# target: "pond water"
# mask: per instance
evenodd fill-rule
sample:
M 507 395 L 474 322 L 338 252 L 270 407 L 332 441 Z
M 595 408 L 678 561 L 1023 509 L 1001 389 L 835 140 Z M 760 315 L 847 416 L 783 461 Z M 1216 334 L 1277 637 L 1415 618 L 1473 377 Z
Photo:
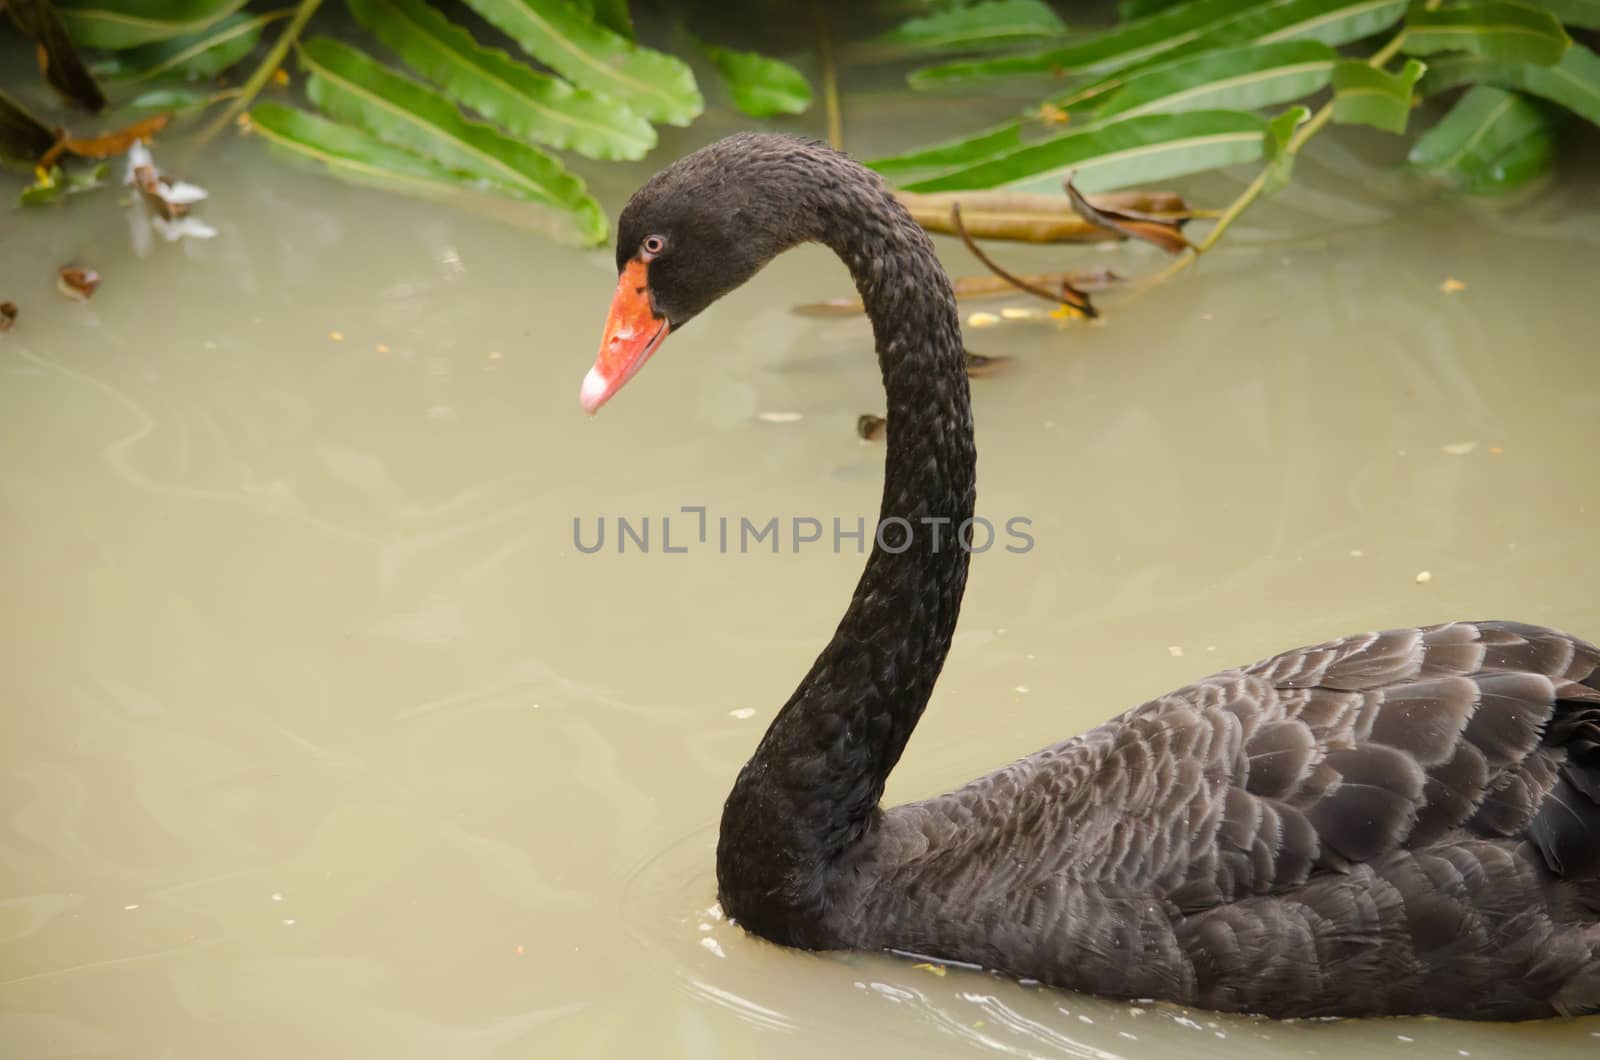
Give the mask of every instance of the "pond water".
M 882 956 L 797 954 L 751 939 L 715 915 L 712 853 L 722 797 L 763 728 L 832 631 L 863 560 L 854 549 L 662 552 L 661 519 L 689 505 L 735 519 L 866 517 L 877 509 L 882 446 L 856 437 L 856 416 L 882 408 L 865 320 L 795 316 L 793 304 L 850 293 L 845 270 L 820 249 L 794 251 L 687 329 L 594 421 L 576 402 L 616 279 L 611 251 L 565 248 L 489 218 L 355 188 L 270 160 L 258 142 L 231 138 L 193 164 L 219 237 L 134 253 L 124 209 L 106 192 L 44 214 L 1 213 L 0 295 L 20 304 L 19 327 L 0 338 L 0 804 L 0 1053 L 13 1058 L 748 1056 L 1305 1057 L 1596 1056 L 1600 1019 L 1510 1027 L 1417 1020 L 1283 1024 L 1097 1000 Z M 1582 172 L 1523 201 L 1489 207 L 1437 202 L 1387 174 L 1382 138 L 1324 136 L 1302 163 L 1293 189 L 1254 212 L 1203 266 L 1137 299 L 1108 293 L 1099 326 L 1031 316 L 967 330 L 971 349 L 1010 360 L 974 385 L 983 515 L 1031 518 L 1032 551 L 978 557 L 957 640 L 935 699 L 889 788 L 894 802 L 939 792 L 1213 670 L 1351 631 L 1459 618 L 1514 617 L 1600 638 L 1596 256 L 1600 213 Z M 875 91 L 847 99 L 847 147 L 871 156 L 946 130 L 950 104 Z M 656 165 L 742 123 L 718 110 L 640 164 L 587 170 L 611 213 Z M 1151 248 L 1000 249 L 1013 267 L 1109 266 L 1134 275 L 1163 264 Z M 583 553 L 572 533 L 623 517 L 653 523 L 652 551 Z M 57 265 L 92 264 L 105 281 L 90 303 L 70 303 L 53 289 Z M 1224 203 L 1248 173 L 1179 182 L 1199 203 Z M 981 271 L 955 241 L 939 241 L 957 275 Z M 967 314 L 1032 307 L 1019 297 L 963 307 Z

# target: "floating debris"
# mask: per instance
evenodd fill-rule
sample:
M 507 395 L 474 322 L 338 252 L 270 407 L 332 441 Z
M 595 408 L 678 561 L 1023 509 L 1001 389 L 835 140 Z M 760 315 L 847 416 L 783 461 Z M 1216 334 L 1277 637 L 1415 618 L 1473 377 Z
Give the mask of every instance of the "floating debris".
M 725 953 L 717 940 L 711 937 L 702 937 L 700 940 L 700 946 L 719 958 L 725 958 Z
M 1502 447 L 1497 446 L 1493 446 L 1488 448 L 1488 452 L 1492 455 L 1501 455 L 1504 451 Z
M 1364 550 L 1357 548 L 1349 550 L 1348 554 L 1350 558 L 1354 558 L 1359 559 L 1365 556 Z
M 969 377 L 982 377 L 994 374 L 1005 369 L 1012 362 L 1010 357 L 1001 355 L 997 356 L 980 354 L 964 351 L 964 362 Z
M 803 419 L 803 413 L 792 411 L 768 411 L 757 413 L 757 419 L 765 422 L 779 424 L 798 422 Z
M 70 266 L 62 266 L 58 273 L 58 288 L 66 296 L 77 301 L 85 301 L 93 296 L 101 282 L 101 276 L 93 269 Z
M 856 427 L 858 435 L 865 440 L 871 441 L 876 440 L 884 435 L 886 428 L 886 418 L 875 414 L 861 414 L 858 418 Z
M 1416 575 L 1415 580 L 1417 584 L 1426 584 L 1431 582 L 1433 576 L 1429 570 L 1423 570 Z
M 934 964 L 927 962 L 923 962 L 912 965 L 914 969 L 928 972 L 944 978 L 947 974 L 947 969 L 943 966 Z
M 1015 688 L 1015 692 L 1019 694 L 1026 694 L 1031 691 L 1030 687 L 1025 685 L 1017 685 Z
M 1440 290 L 1447 294 L 1457 293 L 1465 290 L 1466 286 L 1463 282 L 1453 277 L 1448 277 L 1440 286 Z
M 754 716 L 756 712 L 753 708 L 739 708 L 729 711 L 729 716 L 739 720 L 746 720 Z
M 972 314 L 968 317 L 967 324 L 972 327 L 977 328 L 988 327 L 999 323 L 1000 317 L 992 313 L 979 311 Z
M 0 332 L 9 331 L 14 325 L 18 317 L 19 310 L 15 303 L 10 301 L 0 302 Z
M 344 341 L 345 337 L 341 331 L 335 330 L 328 331 L 328 338 L 332 341 L 339 342 Z
M 521 944 L 519 944 L 514 947 L 514 954 L 517 956 L 521 956 L 525 954 L 525 947 Z
M 1465 441 L 1447 444 L 1441 447 L 1443 452 L 1450 455 L 1459 456 L 1467 455 L 1477 448 L 1478 443 L 1475 441 Z
M 1167 649 L 1169 653 L 1172 657 L 1184 657 L 1184 650 L 1182 646 L 1178 645 L 1169 645 Z

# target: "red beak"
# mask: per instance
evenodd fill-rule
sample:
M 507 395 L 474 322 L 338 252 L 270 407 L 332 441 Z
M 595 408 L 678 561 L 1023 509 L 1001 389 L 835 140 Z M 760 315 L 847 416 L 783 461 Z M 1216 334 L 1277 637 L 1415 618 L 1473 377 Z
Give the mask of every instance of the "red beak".
M 634 376 L 665 339 L 670 330 L 669 322 L 654 312 L 648 286 L 647 263 L 632 259 L 622 271 L 606 323 L 596 361 L 584 379 L 580 393 L 580 401 L 585 412 L 593 414 Z

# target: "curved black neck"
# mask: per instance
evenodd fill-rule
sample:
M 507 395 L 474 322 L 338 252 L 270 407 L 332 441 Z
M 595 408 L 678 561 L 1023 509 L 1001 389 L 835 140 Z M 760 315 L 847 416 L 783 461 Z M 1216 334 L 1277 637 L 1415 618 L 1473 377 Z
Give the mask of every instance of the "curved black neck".
M 883 788 L 930 696 L 951 642 L 966 581 L 969 557 L 956 535 L 974 512 L 975 456 L 967 378 L 955 299 L 930 240 L 873 174 L 833 155 L 800 206 L 803 237 L 829 245 L 847 264 L 871 319 L 887 400 L 887 457 L 878 536 L 846 612 L 831 640 L 767 731 L 725 804 L 718 851 L 719 892 L 725 912 L 761 935 L 798 945 L 830 946 L 822 916 L 831 870 L 875 822 Z

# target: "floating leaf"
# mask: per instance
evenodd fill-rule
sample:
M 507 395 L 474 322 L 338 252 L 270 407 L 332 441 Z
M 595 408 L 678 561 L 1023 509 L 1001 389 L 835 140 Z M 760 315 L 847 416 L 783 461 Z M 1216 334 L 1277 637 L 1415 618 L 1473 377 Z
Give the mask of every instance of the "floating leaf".
M 102 282 L 99 274 L 94 269 L 74 266 L 63 266 L 58 271 L 58 288 L 66 296 L 77 301 L 85 301 L 92 297 Z
M 987 0 L 965 7 L 959 7 L 909 19 L 879 39 L 880 43 L 926 51 L 977 50 L 1060 37 L 1067 28 L 1052 8 L 1041 0 Z
M 443 89 L 449 96 L 525 139 L 604 160 L 641 159 L 657 142 L 656 132 L 647 121 L 617 104 L 517 62 L 503 51 L 482 46 L 463 28 L 452 23 L 424 0 L 348 0 L 353 17 L 414 70 Z
M 1410 164 L 1419 170 L 1434 174 L 1472 193 L 1503 192 L 1524 184 L 1547 170 L 1554 150 L 1552 115 L 1549 111 L 1525 97 L 1489 85 L 1478 85 L 1468 90 L 1439 123 L 1417 140 L 1409 155 Z
M 1068 170 L 1077 169 L 1076 184 L 1084 191 L 1094 191 L 1160 180 L 1204 170 L 1260 159 L 1266 122 L 1256 114 L 1230 111 L 1197 111 L 1170 115 L 1146 115 L 1031 145 L 937 178 L 908 185 L 911 191 L 932 191 L 1005 186 L 1042 190 L 1057 188 Z
M 1009 240 L 1038 243 L 1063 242 L 1098 242 L 1117 235 L 1117 231 L 1092 222 L 1075 210 L 1071 201 L 1061 195 L 991 190 L 930 193 L 899 192 L 895 195 L 921 227 L 929 231 L 956 234 L 951 218 L 951 206 L 960 203 L 964 227 L 973 238 Z M 1181 197 L 1169 192 L 1127 191 L 1095 195 L 1092 201 L 1102 209 L 1137 213 L 1167 223 L 1180 223 L 1189 219 L 1193 214 Z
M 763 119 L 782 114 L 792 115 L 804 112 L 812 103 L 812 89 L 805 76 L 791 65 L 753 52 L 732 50 L 702 42 L 698 42 L 725 81 L 735 105 L 740 111 L 754 118 Z
M 1177 218 L 1163 217 L 1143 211 L 1112 204 L 1103 200 L 1097 204 L 1082 194 L 1074 184 L 1074 174 L 1069 172 L 1064 181 L 1065 192 L 1074 210 L 1086 220 L 1127 238 L 1145 241 L 1169 253 L 1175 254 L 1192 247 L 1181 231 L 1183 222 L 1187 217 Z
M 1339 55 L 1331 47 L 1318 41 L 1302 40 L 1218 50 L 1131 76 L 1115 93 L 1092 111 L 1095 119 L 1210 109 L 1252 109 L 1297 99 L 1318 91 L 1328 83 Z
M 31 167 L 55 146 L 56 134 L 3 91 L 0 91 L 0 158 L 18 164 Z
M 1333 74 L 1334 100 L 1333 120 L 1347 124 L 1365 124 L 1393 133 L 1404 133 L 1410 113 L 1414 86 L 1427 68 L 1418 60 L 1410 58 L 1400 72 L 1390 73 L 1361 61 L 1341 61 Z
M 300 59 L 308 75 L 306 95 L 330 117 L 356 125 L 389 143 L 477 177 L 500 192 L 569 209 L 578 217 L 585 236 L 596 243 L 605 238 L 607 220 L 580 180 L 549 155 L 527 144 L 511 139 L 489 125 L 468 120 L 449 101 L 429 87 L 407 79 L 355 49 L 328 38 L 317 38 L 301 46 Z
M 1218 47 L 1248 43 L 1274 43 L 1287 40 L 1316 40 L 1333 47 L 1366 37 L 1397 22 L 1405 12 L 1408 0 L 1273 0 L 1246 5 L 1233 0 L 1190 0 L 1076 44 L 1017 55 L 951 63 L 915 71 L 909 76 L 913 87 L 927 88 L 976 80 L 1053 75 L 1069 72 L 1099 72 L 1159 58 L 1186 57 Z
M 635 45 L 623 36 L 590 21 L 567 0 L 465 0 L 474 11 L 517 42 L 520 47 L 580 87 L 615 100 L 647 119 L 685 126 L 703 110 L 703 101 L 689 66 L 674 57 Z
M 131 84 L 173 75 L 193 80 L 212 78 L 242 61 L 256 46 L 266 24 L 283 16 L 283 12 L 252 16 L 236 13 L 219 20 L 201 32 L 116 53 L 109 59 L 96 65 L 96 73 L 108 80 Z
M 59 155 L 68 154 L 94 159 L 105 159 L 124 153 L 136 144 L 151 139 L 169 123 L 171 116 L 163 112 L 143 118 L 125 127 L 94 137 L 82 138 L 63 134 L 40 161 L 40 166 L 49 167 Z
M 119 50 L 198 33 L 243 6 L 245 0 L 75 0 L 54 0 L 55 5 L 74 40 L 81 46 Z
M 1485 83 L 1518 90 L 1550 100 L 1596 124 L 1600 124 L 1600 55 L 1575 42 L 1554 67 L 1531 64 L 1504 64 L 1469 55 L 1446 56 L 1432 62 L 1420 86 L 1423 95 L 1430 95 L 1462 84 Z
M 1557 18 L 1548 12 L 1514 3 L 1488 2 L 1434 10 L 1416 9 L 1408 15 L 1402 46 L 1405 52 L 1412 54 L 1464 51 L 1507 62 L 1527 62 L 1548 65 L 1557 62 L 1571 42 Z
M 105 106 L 105 97 L 84 62 L 58 14 L 48 0 L 10 0 L 5 5 L 21 31 L 38 45 L 43 73 L 48 83 L 70 101 L 91 112 L 97 112 Z

